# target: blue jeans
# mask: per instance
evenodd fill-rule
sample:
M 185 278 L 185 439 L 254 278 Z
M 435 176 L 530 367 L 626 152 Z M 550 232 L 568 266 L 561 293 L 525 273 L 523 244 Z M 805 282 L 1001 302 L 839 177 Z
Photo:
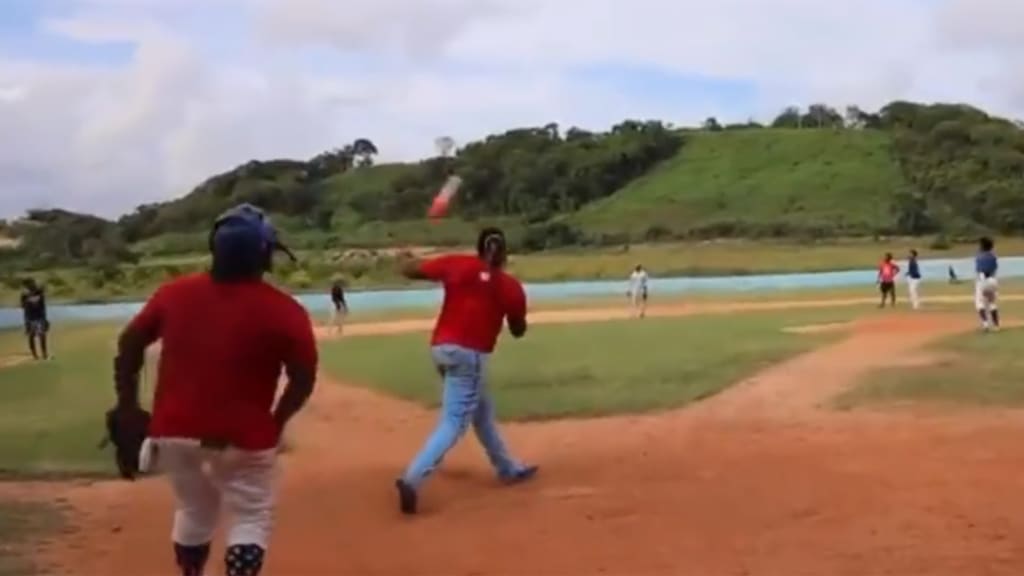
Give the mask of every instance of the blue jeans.
M 522 466 L 510 457 L 497 426 L 493 402 L 485 381 L 484 372 L 488 355 L 456 345 L 439 345 L 432 348 L 433 361 L 444 373 L 444 386 L 440 421 L 422 449 L 406 470 L 403 480 L 412 487 L 419 487 L 426 478 L 441 462 L 446 454 L 458 441 L 471 423 L 478 439 L 484 448 L 491 463 L 500 477 L 511 476 Z

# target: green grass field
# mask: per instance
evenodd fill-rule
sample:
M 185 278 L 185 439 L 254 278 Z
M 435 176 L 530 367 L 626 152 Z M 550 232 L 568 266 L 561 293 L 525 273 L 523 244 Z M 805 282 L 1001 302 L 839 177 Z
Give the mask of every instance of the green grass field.
M 890 137 L 883 132 L 869 131 L 785 130 L 761 130 L 693 134 L 678 155 L 609 197 L 584 207 L 569 219 L 585 230 L 627 231 L 635 237 L 656 226 L 676 234 L 723 225 L 723 237 L 747 229 L 767 235 L 772 227 L 790 231 L 824 229 L 833 235 L 848 232 L 863 234 L 892 227 L 896 213 L 892 210 L 893 192 L 906 188 L 899 166 L 892 159 Z
M 1024 329 L 1010 328 L 996 334 L 969 332 L 946 339 L 931 348 L 937 360 L 935 364 L 925 367 L 885 369 L 873 374 L 869 380 L 839 397 L 834 404 L 842 409 L 879 405 L 896 405 L 915 403 L 967 406 L 996 406 L 1018 408 L 1024 407 L 1024 355 L 1020 354 L 1024 346 Z M 1004 306 L 1004 313 L 1013 311 Z
M 832 336 L 784 334 L 781 328 L 815 322 L 836 321 L 849 318 L 863 310 L 831 310 L 775 312 L 677 318 L 650 318 L 643 321 L 615 321 L 581 325 L 537 325 L 524 340 L 506 339 L 491 360 L 490 379 L 500 418 L 522 420 L 649 411 L 681 406 L 710 396 L 763 367 L 827 341 Z M 426 334 L 410 334 L 341 340 L 323 345 L 323 368 L 333 376 L 431 406 L 439 401 L 437 378 L 430 363 Z

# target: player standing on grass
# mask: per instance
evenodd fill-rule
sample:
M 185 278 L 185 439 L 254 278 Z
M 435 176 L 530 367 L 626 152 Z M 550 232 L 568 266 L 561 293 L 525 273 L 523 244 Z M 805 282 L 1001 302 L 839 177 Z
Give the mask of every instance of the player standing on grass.
M 24 328 L 30 351 L 34 359 L 40 359 L 40 352 L 43 360 L 49 359 L 47 335 L 49 330 L 49 324 L 44 290 L 31 278 L 23 280 L 23 290 L 20 296 L 20 302 L 23 313 Z
M 401 511 L 405 514 L 416 514 L 419 491 L 426 478 L 439 464 L 471 424 L 500 480 L 509 483 L 522 482 L 534 476 L 539 467 L 520 463 L 511 457 L 497 427 L 493 400 L 485 379 L 486 366 L 505 321 L 514 338 L 521 338 L 527 330 L 527 306 L 525 293 L 520 282 L 504 270 L 507 257 L 506 240 L 500 228 L 486 228 L 478 235 L 476 255 L 446 255 L 420 262 L 411 262 L 403 268 L 403 274 L 410 279 L 429 280 L 442 283 L 445 299 L 431 339 L 433 361 L 444 380 L 440 422 L 400 479 L 396 480 Z
M 638 264 L 630 276 L 627 294 L 631 301 L 632 307 L 632 313 L 634 317 L 644 318 L 645 316 L 648 297 L 648 284 L 649 276 L 643 266 Z
M 882 262 L 879 267 L 877 281 L 881 294 L 881 301 L 878 308 L 884 308 L 887 297 L 894 308 L 896 302 L 895 285 L 895 279 L 900 270 L 899 266 L 893 261 L 893 257 L 891 253 L 886 253 Z
M 244 204 L 220 216 L 208 240 L 212 254 L 212 271 L 177 278 L 161 286 L 120 335 L 114 367 L 118 403 L 107 415 L 108 434 L 117 448 L 117 461 L 123 478 L 133 479 L 137 473 L 153 469 L 168 475 L 176 500 L 172 534 L 174 556 L 182 576 L 202 575 L 223 504 L 232 517 L 225 557 L 226 576 L 256 576 L 261 571 L 271 529 L 275 496 L 274 480 L 279 441 L 286 424 L 302 408 L 313 391 L 318 355 L 309 314 L 290 296 L 262 280 L 271 267 L 273 250 L 284 249 L 260 209 Z M 140 406 L 138 379 L 146 348 L 158 340 L 162 342 L 152 417 Z M 282 367 L 289 380 L 277 405 L 273 406 Z
M 341 334 L 343 328 L 343 324 L 348 312 L 347 304 L 345 298 L 343 282 L 339 280 L 333 283 L 331 290 L 332 310 L 330 321 L 332 327 L 335 334 Z
M 1000 325 L 998 306 L 998 284 L 997 280 L 998 266 L 998 259 L 994 252 L 994 241 L 988 237 L 982 237 L 979 241 L 979 250 L 975 259 L 976 278 L 975 295 L 976 309 L 980 318 L 982 329 L 986 331 L 999 329 Z
M 909 255 L 907 270 L 907 279 L 908 293 L 912 308 L 917 311 L 920 307 L 920 301 L 919 288 L 921 281 L 921 276 L 918 258 L 918 253 L 916 249 L 911 249 Z

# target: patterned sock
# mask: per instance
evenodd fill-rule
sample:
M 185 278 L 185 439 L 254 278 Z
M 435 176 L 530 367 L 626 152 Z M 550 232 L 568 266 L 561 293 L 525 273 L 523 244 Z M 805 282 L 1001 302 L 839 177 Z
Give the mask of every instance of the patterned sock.
M 262 568 L 265 552 L 261 546 L 252 544 L 246 545 L 233 545 L 227 548 L 225 556 L 226 576 L 258 576 Z

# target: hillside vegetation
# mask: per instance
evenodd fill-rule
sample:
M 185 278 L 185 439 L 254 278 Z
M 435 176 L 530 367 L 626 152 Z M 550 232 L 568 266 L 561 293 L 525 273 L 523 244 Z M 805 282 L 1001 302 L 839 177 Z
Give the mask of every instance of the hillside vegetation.
M 711 117 L 700 128 L 678 129 L 656 121 L 624 121 L 601 133 L 550 125 L 514 129 L 466 144 L 450 153 L 414 163 L 373 165 L 378 148 L 366 137 L 307 160 L 253 161 L 208 179 L 182 198 L 141 207 L 115 221 L 58 210 L 32 211 L 25 218 L 0 224 L 0 285 L 17 286 L 17 275 L 40 270 L 81 270 L 71 285 L 83 284 L 102 294 L 144 291 L 161 279 L 203 266 L 208 227 L 218 213 L 239 202 L 252 202 L 268 210 L 293 247 L 307 252 L 300 267 L 284 271 L 291 287 L 319 285 L 334 275 L 365 284 L 391 268 L 395 248 L 466 245 L 483 222 L 505 226 L 516 251 L 527 252 L 569 247 L 624 246 L 634 242 L 717 238 L 819 240 L 842 237 L 937 236 L 954 240 L 985 232 L 1007 235 L 1024 232 L 1024 133 L 1019 124 L 965 105 L 893 102 L 873 114 L 850 106 L 843 114 L 825 105 L 786 109 L 767 126 L 751 122 L 724 126 Z M 465 180 L 448 219 L 432 223 L 423 217 L 432 195 L 451 172 Z
M 692 134 L 680 153 L 608 198 L 589 204 L 570 219 L 582 229 L 614 233 L 628 233 L 631 238 L 771 236 L 855 236 L 894 232 L 899 228 L 893 199 L 908 186 L 893 154 L 891 135 L 875 130 L 830 130 L 766 129 Z

